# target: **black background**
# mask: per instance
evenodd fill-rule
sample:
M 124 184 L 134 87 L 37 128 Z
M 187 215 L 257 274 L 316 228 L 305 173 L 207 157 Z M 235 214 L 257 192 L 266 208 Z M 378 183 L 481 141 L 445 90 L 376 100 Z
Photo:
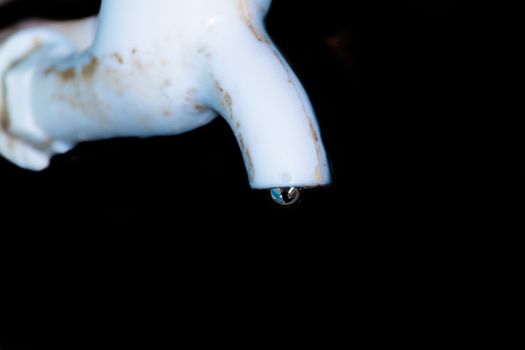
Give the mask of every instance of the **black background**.
M 18 241 L 2 245 L 4 255 L 14 249 L 26 259 L 42 247 L 51 252 L 37 262 L 56 267 L 66 280 L 89 276 L 93 264 L 107 260 L 111 272 L 101 274 L 133 280 L 152 274 L 162 280 L 163 272 L 172 278 L 174 265 L 186 271 L 205 264 L 203 277 L 215 291 L 217 275 L 247 268 L 236 277 L 240 280 L 265 271 L 277 261 L 283 264 L 272 272 L 289 276 L 273 282 L 282 287 L 299 275 L 324 286 L 336 295 L 342 291 L 346 281 L 357 279 L 372 284 L 379 280 L 384 288 L 403 279 L 403 272 L 411 271 L 415 280 L 431 274 L 489 237 L 480 234 L 479 227 L 502 222 L 493 209 L 506 216 L 522 212 L 523 168 L 522 156 L 523 142 L 513 131 L 513 122 L 501 128 L 502 108 L 495 103 L 497 86 L 492 83 L 487 58 L 499 50 L 491 28 L 497 14 L 489 12 L 479 21 L 480 4 L 471 8 L 452 0 L 405 1 L 274 1 L 267 22 L 269 33 L 301 79 L 314 104 L 333 169 L 333 185 L 307 192 L 298 208 L 284 209 L 273 205 L 266 192 L 250 191 L 240 152 L 225 122 L 219 119 L 208 126 L 181 136 L 143 140 L 127 139 L 82 144 L 66 155 L 56 157 L 49 169 L 41 173 L 26 172 L 0 159 L 0 199 L 6 207 L 1 214 L 1 235 Z M 5 26 L 26 13 L 49 17 L 78 17 L 98 11 L 96 2 L 63 1 L 60 10 L 41 1 L 20 1 L 1 10 L 0 19 Z M 21 321 L 5 331 L 11 338 L 8 350 L 52 343 L 65 349 L 69 343 L 55 333 L 43 335 L 35 331 L 40 323 Z M 19 259 L 5 266 L 30 272 L 29 285 L 39 288 L 51 279 L 29 259 L 27 266 Z M 100 338 L 101 331 L 77 331 L 75 339 Z M 42 304 L 38 301 L 23 309 L 28 313 Z M 69 274 L 66 267 L 72 261 L 79 264 Z M 99 284 L 120 285 L 110 277 Z M 160 272 L 142 271 L 153 263 Z M 375 291 L 356 287 L 362 295 Z M 157 280 L 155 287 L 171 290 Z M 194 258 L 178 260 L 186 254 L 194 254 Z M 66 319 L 76 319 L 80 316 L 65 314 Z M 29 301 L 33 294 L 25 288 Z M 65 230 L 68 236 L 55 234 Z
M 371 226 L 385 216 L 410 222 L 422 215 L 436 216 L 436 210 L 446 217 L 460 214 L 466 207 L 498 192 L 509 193 L 508 189 L 501 187 L 517 181 L 523 174 L 523 163 L 506 152 L 498 154 L 496 139 L 500 136 L 493 125 L 498 115 L 488 119 L 484 114 L 499 114 L 491 110 L 491 95 L 478 95 L 479 90 L 498 88 L 489 83 L 484 59 L 493 49 L 489 31 L 476 25 L 478 7 L 462 7 L 453 0 L 399 1 L 398 2 L 328 1 L 320 5 L 293 1 L 276 1 L 268 17 L 268 31 L 303 81 L 317 111 L 323 137 L 333 168 L 334 184 L 326 189 L 310 191 L 301 205 L 293 210 L 283 210 L 270 203 L 267 194 L 250 190 L 237 145 L 225 123 L 220 119 L 208 126 L 181 136 L 146 140 L 126 139 L 83 144 L 68 154 L 54 158 L 51 168 L 41 173 L 33 173 L 18 169 L 4 161 L 0 162 L 4 202 L 22 205 L 24 217 L 33 217 L 38 227 L 69 226 L 70 222 L 87 224 L 95 228 L 109 226 L 126 229 L 140 225 L 171 226 L 182 217 L 201 223 L 205 217 L 226 214 L 263 223 L 276 219 L 294 222 L 296 228 L 313 219 L 346 225 L 353 218 L 369 217 Z M 1 11 L 4 25 L 28 14 L 50 17 L 80 17 L 97 11 L 98 1 L 55 1 L 56 6 L 45 5 L 43 1 L 19 1 Z M 493 175 L 503 176 L 503 183 L 495 187 L 488 184 L 496 180 Z M 8 209 L 4 216 L 8 219 L 20 210 Z M 487 50 L 476 51 L 481 37 Z M 514 138 L 513 150 L 522 148 L 520 141 Z

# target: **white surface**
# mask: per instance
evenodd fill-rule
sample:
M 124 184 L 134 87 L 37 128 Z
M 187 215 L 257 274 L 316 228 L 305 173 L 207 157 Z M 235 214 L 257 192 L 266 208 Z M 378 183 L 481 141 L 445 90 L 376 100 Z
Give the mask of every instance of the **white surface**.
M 85 51 L 76 53 L 76 48 L 88 42 L 93 25 L 52 27 L 69 33 L 70 38 L 84 38 L 73 42 L 48 30 L 30 29 L 17 34 L 0 48 L 0 71 L 6 78 L 3 104 L 7 112 L 9 128 L 0 132 L 0 153 L 21 166 L 32 169 L 45 169 L 52 154 L 65 152 L 78 142 L 122 136 L 146 136 L 179 134 L 207 124 L 219 114 L 228 121 L 241 147 L 252 187 L 263 188 L 296 186 L 309 187 L 330 183 L 330 176 L 327 161 L 312 107 L 299 81 L 269 39 L 264 29 L 263 20 L 271 0 L 105 0 L 102 5 L 97 33 L 93 45 Z M 27 55 L 19 65 L 11 64 Z M 12 148 L 14 140 L 22 146 Z

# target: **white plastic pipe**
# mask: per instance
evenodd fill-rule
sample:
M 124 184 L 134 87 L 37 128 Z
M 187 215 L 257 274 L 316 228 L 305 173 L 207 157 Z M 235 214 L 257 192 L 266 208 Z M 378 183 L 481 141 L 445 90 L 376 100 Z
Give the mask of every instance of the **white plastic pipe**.
M 313 187 L 330 183 L 328 163 L 311 103 L 297 78 L 269 38 L 262 22 L 272 1 L 265 0 L 103 0 L 93 45 L 81 52 L 78 47 L 85 46 L 86 35 L 91 35 L 94 21 L 80 22 L 76 25 L 51 28 L 47 26 L 22 30 L 11 36 L 0 48 L 0 73 L 2 77 L 0 108 L 0 153 L 21 167 L 36 170 L 46 169 L 52 156 L 69 150 L 79 142 L 123 136 L 147 136 L 179 134 L 207 124 L 220 113 L 232 128 L 242 151 L 252 187 L 257 189 L 287 187 Z

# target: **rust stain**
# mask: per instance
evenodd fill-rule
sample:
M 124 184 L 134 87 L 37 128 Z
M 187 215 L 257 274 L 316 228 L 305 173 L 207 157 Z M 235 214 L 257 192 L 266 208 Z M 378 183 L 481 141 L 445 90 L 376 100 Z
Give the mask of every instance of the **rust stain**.
M 75 67 L 71 67 L 64 70 L 60 70 L 53 66 L 51 66 L 44 71 L 44 75 L 56 74 L 64 82 L 68 82 L 74 80 L 77 76 L 77 71 Z M 83 67 L 81 71 L 83 77 L 87 80 L 92 78 L 94 73 L 99 66 L 99 62 L 97 58 L 93 57 L 88 64 Z
M 63 82 L 67 82 L 73 80 L 76 76 L 76 71 L 74 67 L 69 68 L 64 70 L 59 70 L 55 67 L 50 67 L 45 70 L 44 74 L 47 75 L 54 74 L 58 75 Z
M 200 47 L 198 50 L 198 54 L 203 55 L 207 58 L 211 58 L 212 56 L 211 51 L 210 53 L 206 47 Z
M 321 168 L 322 167 L 318 166 L 315 169 L 315 177 L 316 181 L 321 182 L 322 182 L 323 178 Z
M 319 138 L 316 130 L 312 120 L 310 117 L 308 117 L 308 121 L 310 129 L 312 136 L 314 139 L 317 144 L 319 142 Z
M 203 112 L 207 109 L 206 108 L 204 105 L 200 104 L 195 104 L 194 107 L 197 112 Z
M 87 80 L 92 78 L 99 65 L 99 61 L 96 57 L 92 57 L 89 63 L 85 65 L 82 69 L 82 76 Z
M 310 128 L 311 133 L 314 140 L 316 151 L 318 161 L 318 165 L 315 170 L 315 177 L 317 181 L 321 182 L 323 178 L 321 170 L 321 165 L 323 161 L 323 157 L 321 148 L 320 139 L 318 134 L 316 130 L 312 119 L 311 116 L 307 115 L 308 121 Z
M 224 101 L 230 110 L 232 109 L 233 102 L 231 97 L 229 93 L 225 91 L 224 94 Z
M 6 87 L 4 83 L 4 95 L 1 102 L 2 104 L 2 108 L 0 111 L 0 129 L 1 129 L 7 132 L 9 130 L 10 124 L 10 119 L 7 104 L 7 97 L 6 99 L 7 94 Z
M 233 117 L 233 101 L 231 95 L 222 87 L 218 81 L 215 82 L 215 83 L 218 90 L 221 95 L 221 104 L 225 110 L 230 115 L 227 117 Z
M 194 95 L 196 94 L 197 90 L 194 88 L 187 90 L 186 94 L 185 99 L 187 102 L 193 102 L 194 100 Z
M 242 150 L 244 151 L 246 149 L 243 137 L 241 134 L 239 137 L 239 142 Z
M 245 0 L 238 0 L 238 5 L 240 9 L 242 18 L 245 23 L 258 41 L 269 44 L 269 40 L 258 28 L 253 21 L 253 17 L 250 10 L 249 6 Z
M 247 168 L 250 180 L 253 180 L 255 176 L 255 170 L 253 161 L 251 153 L 249 149 L 246 145 L 243 137 L 242 134 L 239 134 L 238 138 L 241 149 L 244 155 L 244 158 L 247 165 Z M 237 125 L 241 125 L 238 122 Z
M 314 141 L 318 161 L 318 165 L 315 170 L 315 177 L 319 182 L 322 181 L 323 176 L 322 175 L 321 166 L 323 162 L 323 158 L 322 149 L 320 143 L 320 138 L 318 133 L 316 130 L 313 120 L 308 111 L 303 101 L 302 96 L 298 88 L 293 82 L 292 74 L 288 66 L 282 57 L 276 49 L 272 49 L 275 56 L 279 61 L 287 73 L 289 77 L 289 82 L 293 86 L 298 98 L 301 102 L 301 106 L 308 121 L 309 126 L 312 137 Z
M 124 63 L 124 59 L 123 59 L 122 55 L 119 54 L 119 53 L 115 53 L 112 55 L 115 60 L 120 64 L 123 64 Z
M 250 180 L 253 180 L 255 176 L 254 165 L 250 150 L 249 149 L 245 149 L 245 153 L 248 164 L 249 172 L 248 170 L 249 174 Z

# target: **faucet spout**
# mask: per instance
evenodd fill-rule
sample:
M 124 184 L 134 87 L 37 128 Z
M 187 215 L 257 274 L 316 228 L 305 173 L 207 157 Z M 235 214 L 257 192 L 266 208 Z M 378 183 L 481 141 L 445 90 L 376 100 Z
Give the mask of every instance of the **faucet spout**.
M 260 26 L 255 34 L 251 29 L 257 25 L 255 21 L 243 31 L 239 28 L 233 33 L 224 33 L 230 40 L 216 39 L 222 44 L 213 49 L 210 61 L 216 97 L 213 107 L 225 118 L 231 127 L 241 148 L 248 172 L 251 186 L 258 189 L 286 187 L 312 187 L 329 184 L 330 174 L 326 155 L 313 109 L 305 91 L 298 79 Z
M 216 97 L 212 105 L 227 121 L 233 130 L 243 154 L 251 186 L 258 189 L 289 187 L 314 187 L 328 184 L 330 180 L 330 173 L 326 155 L 313 109 L 305 91 L 299 80 L 266 33 L 263 23 L 265 12 L 255 2 L 238 0 L 237 15 L 238 21 L 230 23 L 226 26 L 216 25 L 210 36 L 208 58 Z

